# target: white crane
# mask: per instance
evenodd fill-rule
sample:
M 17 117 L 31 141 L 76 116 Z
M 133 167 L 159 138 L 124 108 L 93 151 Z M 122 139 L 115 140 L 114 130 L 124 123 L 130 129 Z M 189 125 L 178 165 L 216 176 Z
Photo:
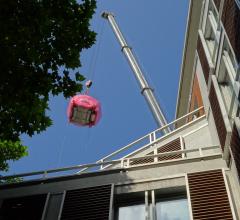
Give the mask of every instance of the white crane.
M 129 47 L 120 30 L 116 22 L 112 13 L 108 12 L 102 12 L 102 17 L 108 20 L 119 42 L 121 47 L 121 51 L 123 52 L 131 67 L 135 76 L 135 77 L 139 84 L 141 91 L 142 95 L 144 96 L 157 123 L 160 127 L 164 126 L 168 123 L 167 122 L 163 113 L 153 93 L 153 90 L 149 85 L 145 78 L 143 73 L 136 60 L 132 52 L 132 51 L 131 47 Z M 163 131 L 164 135 L 170 132 L 171 131 L 169 127 L 166 127 Z

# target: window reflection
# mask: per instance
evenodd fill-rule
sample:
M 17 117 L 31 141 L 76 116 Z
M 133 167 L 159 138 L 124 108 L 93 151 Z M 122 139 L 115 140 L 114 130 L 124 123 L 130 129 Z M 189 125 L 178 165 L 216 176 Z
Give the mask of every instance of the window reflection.
M 145 220 L 145 206 L 144 204 L 140 204 L 138 205 L 134 205 L 123 207 L 119 207 L 118 212 L 118 220 Z
M 189 216 L 188 204 L 187 199 L 180 199 L 176 200 L 162 201 L 156 203 L 156 208 L 157 220 L 188 220 L 190 219 Z
M 190 220 L 189 214 L 188 201 L 186 197 L 185 192 L 181 192 L 174 194 L 164 194 L 159 190 L 146 191 L 133 194 L 123 194 L 118 197 L 115 202 L 114 206 L 116 207 L 115 211 L 115 215 L 114 219 L 119 220 L 146 220 L 146 218 L 150 220 Z M 143 196 L 143 195 L 145 195 L 145 200 Z

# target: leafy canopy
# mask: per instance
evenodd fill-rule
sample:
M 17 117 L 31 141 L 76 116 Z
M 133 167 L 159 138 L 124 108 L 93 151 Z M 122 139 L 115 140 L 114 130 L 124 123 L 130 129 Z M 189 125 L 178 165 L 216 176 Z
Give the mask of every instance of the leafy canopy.
M 95 41 L 96 33 L 90 30 L 90 21 L 96 7 L 96 0 L 84 0 L 79 3 L 75 0 L 1 0 L 0 3 L 0 70 L 1 68 L 0 78 L 0 170 L 8 170 L 8 160 L 16 160 L 26 155 L 26 147 L 21 144 L 20 139 L 20 135 L 25 133 L 31 136 L 44 130 L 52 124 L 51 119 L 45 114 L 48 107 L 49 95 L 55 95 L 62 94 L 67 98 L 82 90 L 81 82 L 85 78 L 75 69 L 81 66 L 80 54 L 83 50 L 91 47 Z

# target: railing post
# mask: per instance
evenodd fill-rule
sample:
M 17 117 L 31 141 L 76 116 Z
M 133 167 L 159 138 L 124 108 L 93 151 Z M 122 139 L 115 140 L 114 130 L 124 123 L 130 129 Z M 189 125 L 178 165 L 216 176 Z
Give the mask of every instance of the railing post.
M 157 138 L 156 137 L 156 132 L 154 130 L 153 134 L 154 142 Z
M 180 142 L 181 150 L 184 150 L 185 148 L 184 140 L 182 136 L 178 137 L 180 138 Z M 186 153 L 182 153 L 182 158 L 185 158 L 186 157 Z
M 151 143 L 155 141 L 156 139 L 156 133 L 154 130 L 153 132 L 149 134 L 149 142 Z
M 200 157 L 203 157 L 203 152 L 201 147 L 199 147 L 199 151 Z
M 158 162 L 158 157 L 156 155 L 154 158 L 154 162 Z M 158 152 L 156 151 L 159 149 L 155 148 L 157 149 L 154 149 L 154 154 L 155 156 Z
M 101 170 L 105 167 L 101 164 L 100 169 Z M 103 163 L 104 161 L 104 159 L 102 159 L 101 158 L 100 163 Z
M 47 171 L 44 171 L 43 175 L 43 179 L 47 178 L 47 173 L 48 175 Z
M 128 157 L 126 167 L 129 168 L 130 166 L 130 159 Z
M 121 168 L 124 168 L 124 157 L 121 161 L 121 166 L 120 164 Z

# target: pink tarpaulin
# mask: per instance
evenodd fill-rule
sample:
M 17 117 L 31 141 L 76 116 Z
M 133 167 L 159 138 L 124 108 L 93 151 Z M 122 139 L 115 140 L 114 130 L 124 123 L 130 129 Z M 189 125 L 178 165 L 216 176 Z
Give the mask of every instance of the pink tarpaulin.
M 101 105 L 99 101 L 92 97 L 87 95 L 77 95 L 73 97 L 72 97 L 69 103 L 67 111 L 68 118 L 70 123 L 71 123 L 82 126 L 88 126 L 90 127 L 96 125 L 96 123 L 100 120 L 101 114 Z

